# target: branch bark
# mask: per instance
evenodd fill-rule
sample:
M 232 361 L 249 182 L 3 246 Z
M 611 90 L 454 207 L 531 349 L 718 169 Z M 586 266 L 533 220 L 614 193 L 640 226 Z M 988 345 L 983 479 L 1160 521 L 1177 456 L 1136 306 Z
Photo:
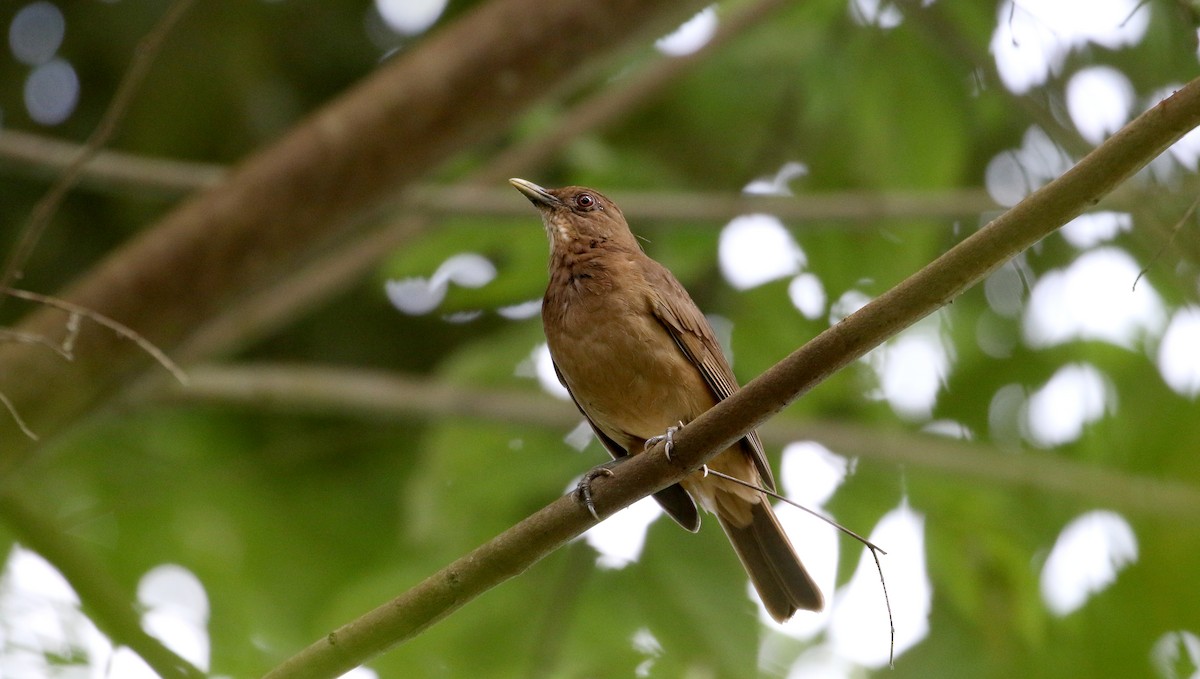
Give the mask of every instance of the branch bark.
M 61 296 L 127 325 L 168 351 L 235 299 L 295 266 L 296 262 L 349 229 L 353 219 L 457 152 L 505 129 L 520 111 L 572 74 L 585 60 L 684 18 L 703 3 L 629 0 L 547 3 L 536 0 L 497 0 L 484 4 L 373 75 L 301 123 L 277 143 L 243 162 L 219 185 L 188 200 L 143 235 L 116 252 Z M 28 345 L 0 345 L 0 387 L 35 432 L 49 432 L 78 417 L 148 364 L 146 358 L 131 345 L 101 332 L 83 331 L 78 338 L 79 359 L 71 366 Z M 9 443 L 0 457 L 0 471 L 8 468 L 31 448 L 10 420 L 0 417 L 0 439 Z M 63 318 L 52 311 L 35 311 L 15 330 L 52 339 L 62 332 Z
M 1010 259 L 1091 206 L 1200 123 L 1200 82 L 1198 78 L 1127 125 L 1064 174 L 862 309 L 833 326 L 676 433 L 671 461 L 662 454 L 662 443 L 647 453 L 633 456 L 617 468 L 614 476 L 595 480 L 592 496 L 602 518 L 683 478 L 841 368 L 945 304 Z M 496 585 L 516 575 L 597 522 L 572 496 L 564 496 L 435 574 L 402 595 L 327 635 L 269 673 L 270 679 L 335 676 L 408 639 Z

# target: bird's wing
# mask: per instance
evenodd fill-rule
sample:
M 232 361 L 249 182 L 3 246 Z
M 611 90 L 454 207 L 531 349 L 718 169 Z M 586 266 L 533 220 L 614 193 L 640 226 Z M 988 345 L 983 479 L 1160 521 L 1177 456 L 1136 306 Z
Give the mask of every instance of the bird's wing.
M 653 494 L 654 498 L 667 514 L 681 526 L 691 532 L 699 531 L 700 517 L 693 498 L 679 485 L 675 484 Z M 567 390 L 577 408 L 587 421 L 598 439 L 615 461 L 629 456 L 629 452 L 601 430 L 587 413 L 579 404 L 557 365 L 552 361 L 556 375 L 561 383 Z
M 651 295 L 653 312 L 681 350 L 698 369 L 717 400 L 724 400 L 740 388 L 707 320 L 679 282 L 666 268 L 649 259 L 650 263 L 645 270 L 650 290 L 663 292 Z M 753 461 L 766 487 L 771 490 L 775 489 L 774 479 L 760 439 L 756 431 L 752 431 L 743 439 L 745 449 Z

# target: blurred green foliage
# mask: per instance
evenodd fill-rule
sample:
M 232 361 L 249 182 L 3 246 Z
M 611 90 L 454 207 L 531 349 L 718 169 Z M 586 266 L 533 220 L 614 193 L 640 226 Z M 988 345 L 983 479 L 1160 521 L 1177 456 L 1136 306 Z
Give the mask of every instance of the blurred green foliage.
M 179 563 L 198 575 L 211 600 L 212 671 L 237 677 L 259 674 L 336 626 L 391 598 L 559 495 L 575 476 L 605 457 L 594 443 L 580 454 L 562 441 L 567 431 L 462 417 L 356 417 L 235 407 L 163 405 L 105 411 L 59 436 L 13 479 L 129 589 L 157 563 Z M 1019 143 L 1032 121 L 1014 96 L 983 76 L 997 10 L 993 3 L 938 3 L 889 30 L 855 24 L 842 1 L 823 0 L 791 5 L 720 50 L 612 127 L 576 138 L 548 167 L 531 167 L 526 176 L 546 185 L 585 183 L 614 194 L 633 189 L 733 192 L 795 159 L 811 171 L 792 185 L 798 194 L 857 189 L 885 192 L 980 187 L 988 160 Z M 1064 619 L 1049 614 L 1039 596 L 1038 570 L 1064 523 L 1093 506 L 1038 491 L 954 480 L 925 469 L 864 460 L 830 506 L 844 523 L 863 532 L 904 497 L 926 517 L 927 557 L 934 594 L 930 636 L 899 658 L 891 677 L 1151 677 L 1151 648 L 1163 634 L 1182 628 L 1200 634 L 1196 522 L 1132 515 L 1140 558 L 1107 590 Z M 630 643 L 639 630 L 650 630 L 661 645 L 649 676 L 755 676 L 763 636 L 736 561 L 711 521 L 694 537 L 661 520 L 652 526 L 641 560 L 621 570 L 596 570 L 590 547 L 575 543 L 371 664 L 384 677 L 628 677 L 649 657 Z M 525 219 L 448 216 L 403 246 L 361 284 L 236 357 L 380 368 L 465 385 L 539 391 L 535 381 L 515 372 L 542 340 L 539 319 L 500 319 L 495 309 L 539 298 L 545 282 L 545 240 L 533 212 Z M 203 2 L 171 38 L 111 146 L 122 151 L 229 164 L 281 135 L 289 126 L 369 72 L 388 50 L 418 48 L 422 37 L 373 44 L 367 33 L 381 31 L 366 2 Z M 1148 347 L 1134 351 L 1080 342 L 1038 351 L 1017 342 L 1007 357 L 988 356 L 977 347 L 976 330 L 989 311 L 982 292 L 974 289 L 944 312 L 955 361 L 932 416 L 962 422 L 987 446 L 990 400 L 1006 383 L 1036 389 L 1064 364 L 1086 359 L 1111 380 L 1119 405 L 1075 442 L 1054 450 L 1013 450 L 1011 431 L 1000 442 L 1011 455 L 1060 456 L 1143 476 L 1200 484 L 1200 421 L 1193 402 L 1165 388 Z M 827 326 L 794 310 L 784 281 L 737 292 L 718 275 L 716 224 L 642 221 L 626 212 L 650 253 L 674 270 L 704 309 L 732 321 L 738 376 L 747 381 Z M 62 3 L 68 32 L 60 53 L 78 69 L 83 90 L 76 114 L 55 129 L 39 129 L 23 115 L 21 85 L 27 69 L 6 54 L 0 61 L 2 126 L 82 141 L 95 125 L 140 39 L 168 3 Z M 876 296 L 987 220 L 905 219 L 852 228 L 840 223 L 788 223 L 831 302 L 851 289 Z M 163 198 L 81 190 L 70 196 L 32 261 L 24 287 L 54 291 L 171 207 Z M 1100 62 L 1119 66 L 1141 96 L 1196 73 L 1193 27 L 1178 24 L 1169 2 L 1152 2 L 1152 23 L 1144 43 L 1122 52 L 1093 47 L 1070 57 L 1065 73 Z M 919 428 L 872 399 L 870 371 L 855 364 L 781 415 L 793 421 L 832 419 L 870 429 Z M 498 278 L 480 289 L 455 288 L 432 316 L 407 317 L 389 307 L 382 287 L 387 278 L 428 277 L 449 256 L 468 250 L 496 263 Z M 1151 268 L 1147 280 L 1175 304 L 1196 303 L 1195 264 L 1158 250 L 1142 219 L 1173 223 L 1185 204 L 1135 214 L 1135 230 L 1116 241 Z M 7 167 L 0 189 L 0 221 L 20 225 L 45 184 Z M 567 101 L 536 103 L 509 143 L 535 138 L 571 105 Z M 1038 274 L 1069 262 L 1076 252 L 1054 236 L 1028 256 L 1028 269 Z M 486 162 L 491 147 L 476 149 L 440 173 L 450 181 Z M 1062 117 L 1062 74 L 1030 98 Z M 661 57 L 642 50 L 608 67 L 614 77 Z M 440 314 L 476 310 L 484 314 L 470 323 L 448 323 Z M 840 575 L 846 579 L 860 549 L 847 541 Z M 993 316 L 989 321 L 1016 339 L 1020 321 Z M 0 5 L 0 22 L 7 26 L 22 2 Z M 797 655 L 805 645 L 779 638 L 772 642 Z M 0 312 L 11 322 L 23 308 L 8 302 Z M 957 45 L 967 45 L 983 62 L 965 60 Z M 446 23 L 471 3 L 456 3 Z M 595 80 L 594 91 L 621 81 Z

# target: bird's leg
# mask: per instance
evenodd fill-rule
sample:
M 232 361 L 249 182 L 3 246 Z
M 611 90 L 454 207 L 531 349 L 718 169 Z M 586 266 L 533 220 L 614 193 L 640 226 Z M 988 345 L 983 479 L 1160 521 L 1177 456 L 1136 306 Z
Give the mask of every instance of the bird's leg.
M 577 485 L 576 492 L 588 511 L 597 521 L 601 520 L 592 498 L 591 483 L 598 477 L 610 477 L 614 475 L 612 468 L 627 458 L 617 458 L 597 466 L 585 473 Z
M 666 441 L 664 452 L 669 462 L 671 459 L 671 453 L 674 444 L 673 439 L 675 433 L 683 428 L 684 424 L 681 419 L 677 425 L 668 427 L 663 435 L 654 436 L 645 440 L 644 450 L 648 450 L 662 441 Z

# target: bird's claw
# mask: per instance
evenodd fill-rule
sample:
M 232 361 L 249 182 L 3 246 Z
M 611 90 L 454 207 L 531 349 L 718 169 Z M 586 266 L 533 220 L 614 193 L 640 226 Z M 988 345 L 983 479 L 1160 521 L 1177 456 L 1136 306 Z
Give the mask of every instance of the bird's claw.
M 646 440 L 644 446 L 644 450 L 648 450 L 660 442 L 665 441 L 664 452 L 668 460 L 671 461 L 671 454 L 674 444 L 673 438 L 675 433 L 684 427 L 684 423 L 680 420 L 677 425 L 668 427 L 663 435 L 653 436 Z
M 589 512 L 597 521 L 601 520 L 592 498 L 591 485 L 592 481 L 599 477 L 610 477 L 614 475 L 614 472 L 606 466 L 598 466 L 586 472 L 579 482 L 576 490 L 581 500 Z

